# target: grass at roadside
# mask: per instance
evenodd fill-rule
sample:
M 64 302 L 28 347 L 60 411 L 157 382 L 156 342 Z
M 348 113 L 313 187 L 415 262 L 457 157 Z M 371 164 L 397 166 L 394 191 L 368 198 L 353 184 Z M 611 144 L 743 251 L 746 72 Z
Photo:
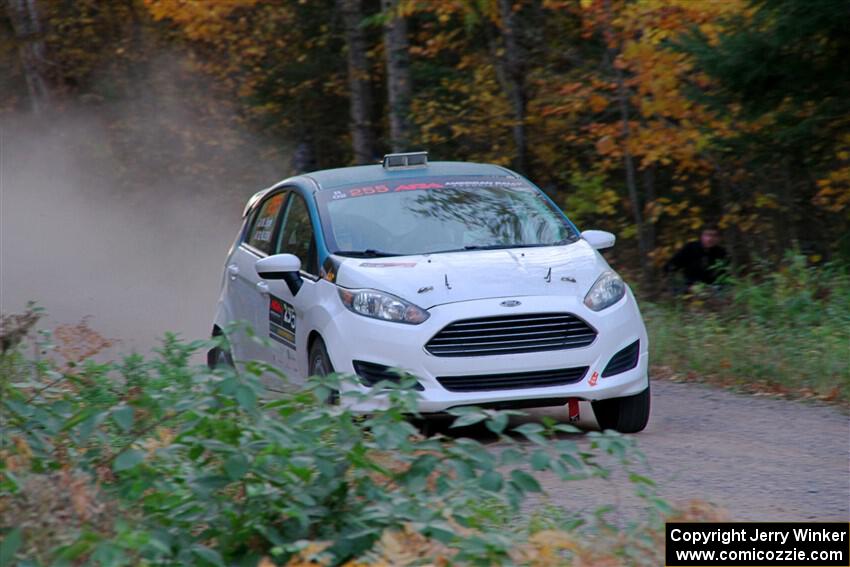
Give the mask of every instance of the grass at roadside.
M 685 380 L 699 380 L 746 390 L 802 398 L 812 398 L 848 406 L 850 402 L 850 278 L 846 268 L 835 266 L 808 267 L 804 257 L 790 255 L 779 271 L 756 273 L 746 278 L 732 279 L 720 296 L 702 290 L 676 303 L 644 303 L 642 307 L 650 338 L 651 360 L 654 376 Z

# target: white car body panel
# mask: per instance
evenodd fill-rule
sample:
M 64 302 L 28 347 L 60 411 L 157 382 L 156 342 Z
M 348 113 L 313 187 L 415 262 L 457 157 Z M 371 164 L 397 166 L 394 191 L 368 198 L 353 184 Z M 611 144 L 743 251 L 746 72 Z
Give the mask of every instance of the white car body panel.
M 581 239 L 573 244 L 555 247 L 488 250 L 371 259 L 349 258 L 343 261 L 336 280 L 339 285 L 348 288 L 371 288 L 391 293 L 427 309 L 437 305 L 497 297 L 552 296 L 572 295 L 588 290 L 598 276 L 608 265 L 600 255 Z M 429 291 L 420 293 L 419 289 L 433 287 Z
M 423 387 L 419 408 L 423 413 L 440 412 L 456 406 L 523 400 L 573 397 L 588 401 L 633 395 L 645 390 L 648 384 L 648 338 L 631 290 L 615 305 L 596 313 L 583 304 L 584 295 L 608 265 L 587 243 L 582 241 L 559 247 L 482 251 L 371 259 L 346 258 L 340 266 L 337 282 L 307 280 L 294 298 L 283 281 L 267 281 L 271 294 L 293 305 L 296 312 L 296 346 L 294 350 L 271 340 L 267 350 L 252 357 L 277 365 L 296 386 L 307 377 L 308 338 L 314 330 L 324 339 L 335 371 L 354 374 L 354 359 L 401 368 L 416 376 Z M 583 319 L 599 333 L 593 343 L 585 347 L 541 352 L 464 357 L 437 357 L 425 351 L 425 344 L 446 325 L 458 320 L 498 315 L 546 313 L 567 312 Z M 437 376 L 500 374 L 575 367 L 590 366 L 581 382 L 561 386 L 472 392 L 451 392 L 440 386 Z M 413 325 L 378 320 L 355 314 L 343 306 L 338 294 L 338 285 L 347 288 L 375 288 L 395 294 L 428 309 L 430 316 L 423 324 Z M 637 340 L 641 341 L 638 367 L 611 377 L 600 377 L 612 355 Z M 253 321 L 257 334 L 263 337 L 268 324 L 266 299 L 258 309 L 261 315 Z M 235 358 L 252 351 L 258 342 L 244 339 L 234 344 Z M 378 392 L 371 402 L 359 403 L 354 409 L 366 412 L 382 407 L 384 399 Z M 246 256 L 259 260 L 241 247 L 234 250 L 242 271 Z M 223 293 L 222 310 L 238 313 Z M 521 305 L 509 308 L 501 305 L 505 299 L 516 299 Z M 418 289 L 431 286 L 435 289 L 419 294 Z M 447 276 L 451 290 L 444 284 Z
M 640 393 L 647 388 L 648 342 L 644 325 L 634 325 L 637 305 L 630 291 L 619 303 L 600 313 L 593 313 L 574 296 L 509 296 L 520 298 L 521 306 L 510 308 L 511 312 L 528 314 L 535 313 L 568 312 L 583 318 L 599 332 L 596 340 L 587 347 L 552 351 L 467 357 L 442 357 L 431 355 L 423 347 L 434 334 L 453 321 L 492 315 L 503 315 L 508 309 L 500 305 L 503 297 L 447 304 L 429 309 L 430 318 L 420 325 L 405 325 L 368 319 L 347 310 L 341 304 L 329 324 L 321 331 L 328 347 L 335 370 L 354 374 L 353 360 L 361 360 L 404 369 L 418 378 L 424 389 L 420 394 L 420 412 L 440 412 L 455 406 L 482 404 L 515 400 L 573 397 L 591 401 Z M 449 392 L 438 383 L 436 376 L 483 375 L 578 367 L 591 367 L 580 383 L 552 387 L 500 390 L 484 392 Z M 597 377 L 595 386 L 589 385 L 595 371 L 600 375 L 613 354 L 640 339 L 640 358 L 636 368 L 608 378 Z M 366 411 L 382 406 L 378 395 L 374 402 L 359 405 L 356 409 Z

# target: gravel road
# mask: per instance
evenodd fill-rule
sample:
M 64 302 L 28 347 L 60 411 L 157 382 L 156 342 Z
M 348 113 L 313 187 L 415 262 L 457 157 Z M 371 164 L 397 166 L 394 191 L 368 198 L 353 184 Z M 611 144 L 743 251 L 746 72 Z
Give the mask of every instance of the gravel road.
M 637 470 L 656 480 L 660 495 L 675 504 L 694 499 L 706 500 L 720 507 L 730 520 L 747 521 L 850 521 L 850 416 L 833 407 L 733 393 L 703 385 L 654 381 L 652 416 L 647 429 L 636 436 L 639 448 L 647 458 L 647 464 Z M 611 504 L 618 509 L 611 521 L 617 521 L 617 515 L 627 519 L 639 514 L 645 505 L 635 496 L 624 474 L 615 474 L 609 479 L 564 483 L 552 476 L 541 476 L 549 499 L 572 509 L 588 511 Z M 562 408 L 530 410 L 532 420 L 544 415 L 565 417 Z M 487 439 L 486 430 L 479 428 L 465 434 Z M 578 443 L 587 443 L 583 436 L 575 435 Z

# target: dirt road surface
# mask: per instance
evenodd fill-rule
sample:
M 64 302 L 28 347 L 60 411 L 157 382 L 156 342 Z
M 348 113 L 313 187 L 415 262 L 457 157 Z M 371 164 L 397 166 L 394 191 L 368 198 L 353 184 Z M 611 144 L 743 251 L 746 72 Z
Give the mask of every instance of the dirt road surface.
M 732 521 L 850 521 L 850 416 L 833 407 L 733 393 L 703 385 L 654 381 L 652 416 L 647 429 L 636 437 L 639 449 L 647 458 L 647 463 L 636 470 L 656 480 L 658 494 L 675 505 L 694 499 L 701 499 L 719 506 Z M 608 521 L 635 519 L 647 507 L 635 494 L 624 473 L 612 462 L 611 467 L 615 472 L 610 478 L 565 483 L 551 475 L 541 475 L 548 500 L 578 512 L 588 513 L 599 507 L 609 505 L 616 507 Z M 564 410 L 557 408 L 530 410 L 529 420 L 545 415 L 565 419 Z M 484 428 L 463 433 L 485 440 L 489 437 Z M 590 441 L 577 434 L 574 439 L 581 445 Z

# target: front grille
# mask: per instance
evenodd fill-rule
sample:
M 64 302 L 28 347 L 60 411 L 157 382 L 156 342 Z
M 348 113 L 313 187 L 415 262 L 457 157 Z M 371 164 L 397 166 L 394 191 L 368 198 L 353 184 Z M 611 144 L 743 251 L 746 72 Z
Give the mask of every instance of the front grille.
M 453 392 L 470 392 L 500 390 L 544 387 L 559 386 L 578 382 L 583 379 L 588 370 L 587 366 L 581 367 L 531 372 L 462 376 L 437 377 L 438 382 L 446 389 Z
M 592 343 L 596 336 L 596 331 L 581 319 L 571 314 L 563 313 L 543 313 L 518 315 L 500 316 L 463 320 L 452 323 L 441 330 L 425 345 L 426 350 L 435 356 L 448 357 L 475 356 L 510 354 L 557 350 L 583 347 Z
M 491 402 L 472 404 L 476 407 L 484 409 L 494 409 L 498 410 L 519 409 L 538 408 L 547 407 L 566 406 L 569 402 L 570 398 L 566 397 L 558 398 L 539 398 L 519 400 L 506 400 L 495 402 Z M 453 406 L 451 409 L 455 407 L 466 407 L 463 405 L 459 406 Z
M 356 373 L 362 383 L 367 386 L 371 387 L 382 381 L 388 381 L 398 384 L 400 381 L 400 377 L 406 375 L 403 371 L 387 366 L 363 361 L 355 360 L 353 364 Z M 413 389 L 420 390 L 424 389 L 417 381 Z
M 602 377 L 609 377 L 632 369 L 637 366 L 639 357 L 639 340 L 635 342 L 616 353 L 602 372 Z

